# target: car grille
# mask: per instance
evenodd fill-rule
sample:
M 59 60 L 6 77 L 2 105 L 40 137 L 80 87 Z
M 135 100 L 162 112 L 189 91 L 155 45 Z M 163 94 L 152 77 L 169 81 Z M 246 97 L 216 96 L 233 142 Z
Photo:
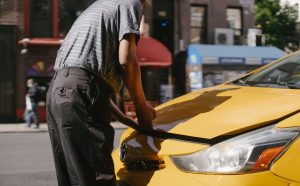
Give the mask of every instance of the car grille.
M 137 160 L 139 161 L 135 161 L 128 163 L 124 163 L 127 170 L 130 171 L 154 171 L 165 168 L 165 162 L 162 160 Z

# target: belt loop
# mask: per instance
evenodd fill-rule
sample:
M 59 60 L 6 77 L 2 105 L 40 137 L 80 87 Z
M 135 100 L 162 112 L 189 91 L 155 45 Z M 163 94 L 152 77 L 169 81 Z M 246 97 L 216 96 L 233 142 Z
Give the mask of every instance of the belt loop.
M 91 73 L 88 73 L 90 80 L 90 82 L 91 84 L 96 83 L 95 80 L 94 74 L 93 76 Z
M 53 80 L 55 80 L 57 75 L 57 72 L 55 72 L 53 78 Z
M 67 67 L 66 74 L 65 72 L 65 77 L 67 77 L 69 75 L 70 67 Z

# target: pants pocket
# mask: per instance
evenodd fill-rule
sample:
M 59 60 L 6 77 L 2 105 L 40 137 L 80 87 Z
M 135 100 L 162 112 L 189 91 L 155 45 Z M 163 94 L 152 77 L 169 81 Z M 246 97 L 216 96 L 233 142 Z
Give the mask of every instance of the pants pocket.
M 52 111 L 56 113 L 56 115 L 60 116 L 62 126 L 68 127 L 73 126 L 87 126 L 87 116 L 86 107 L 81 95 L 80 94 L 78 89 L 68 88 L 63 87 L 59 87 L 55 89 L 55 96 L 54 94 L 56 104 Z
M 59 87 L 55 89 L 55 99 L 57 103 L 70 102 L 72 102 L 78 100 L 78 98 L 75 93 L 75 90 L 71 88 Z

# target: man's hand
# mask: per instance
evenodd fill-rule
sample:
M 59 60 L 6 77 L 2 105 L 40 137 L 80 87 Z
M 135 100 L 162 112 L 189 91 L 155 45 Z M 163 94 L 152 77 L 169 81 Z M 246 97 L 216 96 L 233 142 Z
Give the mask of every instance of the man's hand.
M 156 116 L 156 112 L 153 107 L 148 104 L 146 104 L 145 107 L 141 108 L 136 108 L 136 113 L 138 120 L 139 128 L 143 131 L 149 131 L 153 130 L 152 121 Z

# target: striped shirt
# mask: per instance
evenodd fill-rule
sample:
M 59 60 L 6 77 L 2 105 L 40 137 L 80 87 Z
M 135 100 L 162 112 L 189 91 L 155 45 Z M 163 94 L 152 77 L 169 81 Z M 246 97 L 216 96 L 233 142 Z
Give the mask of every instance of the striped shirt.
M 121 68 L 118 57 L 119 43 L 125 34 L 133 33 L 139 36 L 139 26 L 142 15 L 142 3 L 138 0 L 97 0 L 80 15 L 71 28 L 58 51 L 54 68 L 55 71 L 65 67 L 81 67 L 101 77 L 115 92 L 119 91 L 122 85 Z

